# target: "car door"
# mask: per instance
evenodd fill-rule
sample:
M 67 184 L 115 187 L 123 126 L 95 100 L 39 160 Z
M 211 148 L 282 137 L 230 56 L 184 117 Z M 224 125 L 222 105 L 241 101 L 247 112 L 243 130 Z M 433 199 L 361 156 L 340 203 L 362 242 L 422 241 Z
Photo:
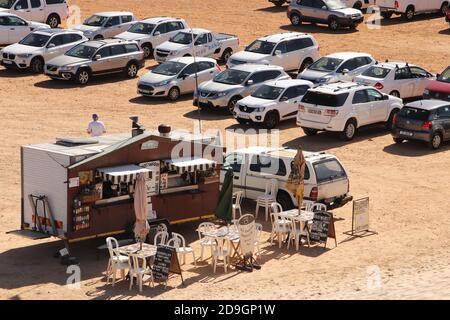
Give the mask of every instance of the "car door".
M 116 45 L 112 45 L 111 48 L 111 59 L 110 63 L 111 69 L 118 70 L 116 71 L 125 69 L 127 65 L 129 60 L 129 56 L 127 53 L 125 46 L 122 44 L 118 44 Z
M 19 16 L 26 20 L 32 20 L 32 13 L 30 7 L 29 0 L 18 0 L 14 6 L 14 13 Z
M 355 60 L 355 69 L 349 72 L 349 73 L 346 78 L 350 78 L 349 82 L 350 81 L 353 81 L 355 77 L 361 75 L 364 71 L 368 69 L 372 63 L 371 59 L 365 56 L 361 56 L 363 57 L 357 57 L 353 60 Z
M 292 39 L 294 40 L 289 40 L 287 43 L 287 60 L 288 66 L 286 70 L 297 70 L 304 59 L 305 54 L 304 50 L 303 39 Z
M 264 82 L 269 80 L 270 78 L 270 71 L 260 71 L 252 74 L 246 82 L 245 89 L 243 93 L 244 96 L 250 95 L 256 91 Z
M 367 89 L 367 94 L 370 105 L 370 122 L 372 123 L 383 122 L 387 120 L 388 116 L 388 100 L 384 100 L 382 93 L 375 89 Z
M 308 21 L 312 22 L 316 21 L 316 18 L 314 16 L 314 11 L 313 4 L 314 0 L 298 0 L 297 3 L 299 7 L 300 11 L 302 15 L 302 20 L 304 21 Z
M 266 183 L 271 179 L 278 179 L 282 177 L 286 176 L 287 169 L 285 164 L 283 160 L 278 158 L 266 156 L 267 155 L 251 155 L 250 162 L 247 166 L 248 168 L 248 172 L 246 178 L 246 197 L 250 199 L 257 199 L 258 196 L 264 194 L 265 190 Z
M 60 34 L 62 35 L 57 35 L 53 36 L 47 44 L 45 50 L 45 61 L 48 61 L 64 53 L 62 49 L 64 47 L 64 41 L 63 37 L 64 35 Z
M 444 139 L 449 141 L 450 137 L 450 105 L 446 106 L 445 106 L 438 109 L 436 114 L 439 122 L 442 127 L 444 131 Z
M 401 98 L 408 98 L 413 96 L 414 88 L 414 80 L 410 72 L 409 67 L 401 67 L 403 68 L 398 68 L 395 72 L 395 85 L 398 89 Z
M 167 28 L 167 23 L 160 23 L 160 24 L 156 26 L 153 32 L 153 46 L 155 47 L 168 40 L 169 40 L 170 36 L 168 35 Z
M 184 29 L 184 25 L 181 22 L 177 21 L 174 21 L 165 23 L 166 25 L 166 33 L 164 33 L 162 37 L 163 41 L 163 42 L 168 41 L 171 37 L 175 35 L 182 29 Z
M 295 118 L 297 116 L 298 108 L 298 104 L 300 103 L 301 99 L 306 92 L 309 88 L 309 86 L 301 85 L 299 86 L 294 86 L 289 88 L 284 91 L 279 100 L 279 103 L 277 109 L 280 115 L 280 118 L 283 119 Z
M 352 101 L 353 110 L 357 118 L 358 126 L 363 126 L 370 123 L 371 118 L 370 111 L 370 104 L 366 89 L 361 89 L 363 90 L 359 90 L 355 91 Z
M 121 23 L 119 27 L 120 29 L 120 33 L 127 31 L 133 23 L 133 16 L 129 15 L 123 15 L 119 18 L 121 19 Z
M 215 63 L 206 61 L 202 61 L 197 63 L 198 67 L 198 84 L 200 84 L 203 82 L 211 80 L 214 77 L 216 68 L 215 67 Z
M 46 13 L 44 9 L 44 5 L 43 1 L 45 0 L 30 0 L 31 13 L 32 19 L 30 20 L 41 22 L 46 20 Z
M 12 43 L 9 39 L 10 39 L 10 31 L 9 20 L 7 16 L 0 16 L 0 45 L 4 45 Z M 13 34 L 13 32 L 11 32 L 11 37 Z
M 180 73 L 178 77 L 179 83 L 180 92 L 183 93 L 194 92 L 196 87 L 196 81 L 195 74 L 197 66 L 196 63 L 191 63 L 183 69 Z
M 286 70 L 290 70 L 289 54 L 287 50 L 287 41 L 280 41 L 275 48 L 273 55 L 272 62 L 271 64 L 283 67 Z
M 343 63 L 341 65 L 336 71 L 336 73 L 340 80 L 345 81 L 352 81 L 354 72 L 357 67 L 356 59 L 354 58 L 350 58 L 352 59 L 349 59 Z
M 121 25 L 121 20 L 120 16 L 113 16 L 108 19 L 105 24 L 105 30 L 104 28 L 103 34 L 104 38 L 110 38 L 120 33 L 121 33 L 121 28 L 120 23 Z
M 91 68 L 94 74 L 104 73 L 107 72 L 111 71 L 111 48 L 112 47 L 108 46 L 107 47 L 103 47 L 98 50 L 97 51 L 94 56 L 94 60 L 98 55 L 102 56 L 98 59 L 92 61 Z
M 313 1 L 313 14 L 317 22 L 323 22 L 327 23 L 328 21 L 329 11 L 327 6 L 325 2 L 321 0 L 315 0 L 317 1 Z
M 413 84 L 412 91 L 412 97 L 417 97 L 422 96 L 424 91 L 428 84 L 432 75 L 423 69 L 422 69 L 418 67 L 410 67 L 410 71 L 412 76 L 415 80 Z
M 18 17 L 12 16 L 5 16 L 4 19 L 5 26 L 4 27 L 5 31 L 7 31 L 4 36 L 8 41 L 4 43 L 15 43 L 19 41 L 26 36 L 31 32 L 31 28 L 26 21 Z
M 243 191 L 243 196 L 246 197 L 245 178 L 245 155 L 238 153 L 232 153 L 225 156 L 224 163 L 221 168 L 220 177 L 220 181 L 223 182 L 224 180 L 225 174 L 228 169 L 233 170 L 233 191 Z
M 195 41 L 195 51 L 198 56 L 203 57 L 210 57 L 213 55 L 213 51 L 210 47 L 212 43 L 208 43 L 208 33 L 203 33 L 198 36 Z

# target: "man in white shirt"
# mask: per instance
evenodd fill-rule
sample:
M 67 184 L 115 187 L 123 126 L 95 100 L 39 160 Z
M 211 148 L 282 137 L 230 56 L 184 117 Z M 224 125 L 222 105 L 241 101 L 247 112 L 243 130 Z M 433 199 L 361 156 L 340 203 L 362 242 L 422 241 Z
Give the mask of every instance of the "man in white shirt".
M 105 132 L 106 134 L 106 129 L 104 124 L 103 122 L 98 120 L 98 118 L 99 118 L 97 114 L 93 114 L 92 117 L 93 121 L 89 123 L 87 131 L 87 133 L 91 135 L 91 137 L 95 137 L 103 135 Z

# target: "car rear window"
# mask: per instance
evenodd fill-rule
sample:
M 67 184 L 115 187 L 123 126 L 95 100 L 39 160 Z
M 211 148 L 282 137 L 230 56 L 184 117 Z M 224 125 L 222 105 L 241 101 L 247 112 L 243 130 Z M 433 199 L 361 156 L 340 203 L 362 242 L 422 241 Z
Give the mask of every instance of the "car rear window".
M 314 163 L 314 169 L 316 174 L 317 182 L 318 183 L 324 182 L 345 177 L 346 177 L 345 171 L 339 162 L 335 159 L 326 159 L 328 160 L 323 160 L 319 162 Z
M 139 47 L 135 44 L 125 44 L 125 49 L 127 53 L 135 52 L 139 51 Z
M 364 76 L 376 78 L 380 79 L 384 79 L 389 73 L 392 70 L 387 68 L 377 66 L 373 66 L 365 71 L 362 75 Z
M 324 106 L 331 107 L 341 107 L 346 101 L 349 95 L 349 93 L 336 94 L 331 94 L 323 93 L 315 91 L 307 91 L 302 100 L 302 102 L 311 104 Z
M 64 3 L 67 1 L 65 0 L 45 0 L 47 5 L 56 4 Z
M 413 120 L 427 121 L 429 119 L 430 113 L 428 110 L 419 109 L 417 108 L 407 107 L 403 107 L 399 113 L 399 116 Z

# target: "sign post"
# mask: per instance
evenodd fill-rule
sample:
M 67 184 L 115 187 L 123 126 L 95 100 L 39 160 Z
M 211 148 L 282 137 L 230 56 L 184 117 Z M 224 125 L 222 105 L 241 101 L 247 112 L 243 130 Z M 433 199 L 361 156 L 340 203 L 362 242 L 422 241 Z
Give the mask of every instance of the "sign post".
M 259 270 L 261 267 L 256 261 L 253 256 L 254 248 L 255 248 L 256 234 L 255 217 L 250 214 L 245 214 L 238 220 L 237 225 L 239 234 L 240 244 L 243 256 L 240 260 L 236 265 L 236 269 L 237 268 L 244 271 L 248 271 L 252 272 L 254 268 L 255 269 Z
M 184 280 L 182 274 L 181 269 L 176 251 L 177 250 L 173 247 L 162 245 L 158 245 L 152 269 L 153 277 L 156 282 L 165 282 L 165 286 L 167 287 L 167 281 L 169 277 L 170 273 L 177 274 L 181 275 L 182 282 L 184 285 Z
M 352 228 L 352 230 L 348 232 L 345 232 L 345 234 L 358 237 L 362 237 L 370 235 L 377 234 L 377 232 L 370 230 L 369 217 L 369 197 L 353 200 Z

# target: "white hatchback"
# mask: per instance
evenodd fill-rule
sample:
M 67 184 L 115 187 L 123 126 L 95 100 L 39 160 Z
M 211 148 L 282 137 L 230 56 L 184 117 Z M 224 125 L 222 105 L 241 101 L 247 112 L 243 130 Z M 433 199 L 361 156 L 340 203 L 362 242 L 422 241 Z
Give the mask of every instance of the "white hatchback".
M 436 79 L 434 75 L 424 69 L 414 65 L 403 62 L 388 62 L 375 65 L 372 66 L 359 76 L 355 77 L 355 81 L 361 84 L 373 86 L 382 92 L 405 99 L 406 98 L 421 97 L 425 89 L 429 82 Z
M 312 82 L 301 80 L 276 80 L 263 85 L 252 94 L 238 101 L 234 110 L 234 116 L 239 123 L 262 123 L 268 129 L 272 129 L 276 127 L 280 121 L 296 118 L 298 109 L 298 104 L 306 91 L 314 86 Z
M 299 106 L 297 118 L 297 125 L 303 128 L 306 135 L 315 135 L 319 131 L 326 131 L 339 132 L 342 139 L 347 141 L 353 139 L 358 128 L 364 126 L 379 123 L 386 123 L 387 128 L 392 128 L 395 115 L 403 106 L 402 100 L 396 97 L 384 94 L 372 87 L 348 82 L 340 82 L 321 86 L 310 90 L 305 94 Z

